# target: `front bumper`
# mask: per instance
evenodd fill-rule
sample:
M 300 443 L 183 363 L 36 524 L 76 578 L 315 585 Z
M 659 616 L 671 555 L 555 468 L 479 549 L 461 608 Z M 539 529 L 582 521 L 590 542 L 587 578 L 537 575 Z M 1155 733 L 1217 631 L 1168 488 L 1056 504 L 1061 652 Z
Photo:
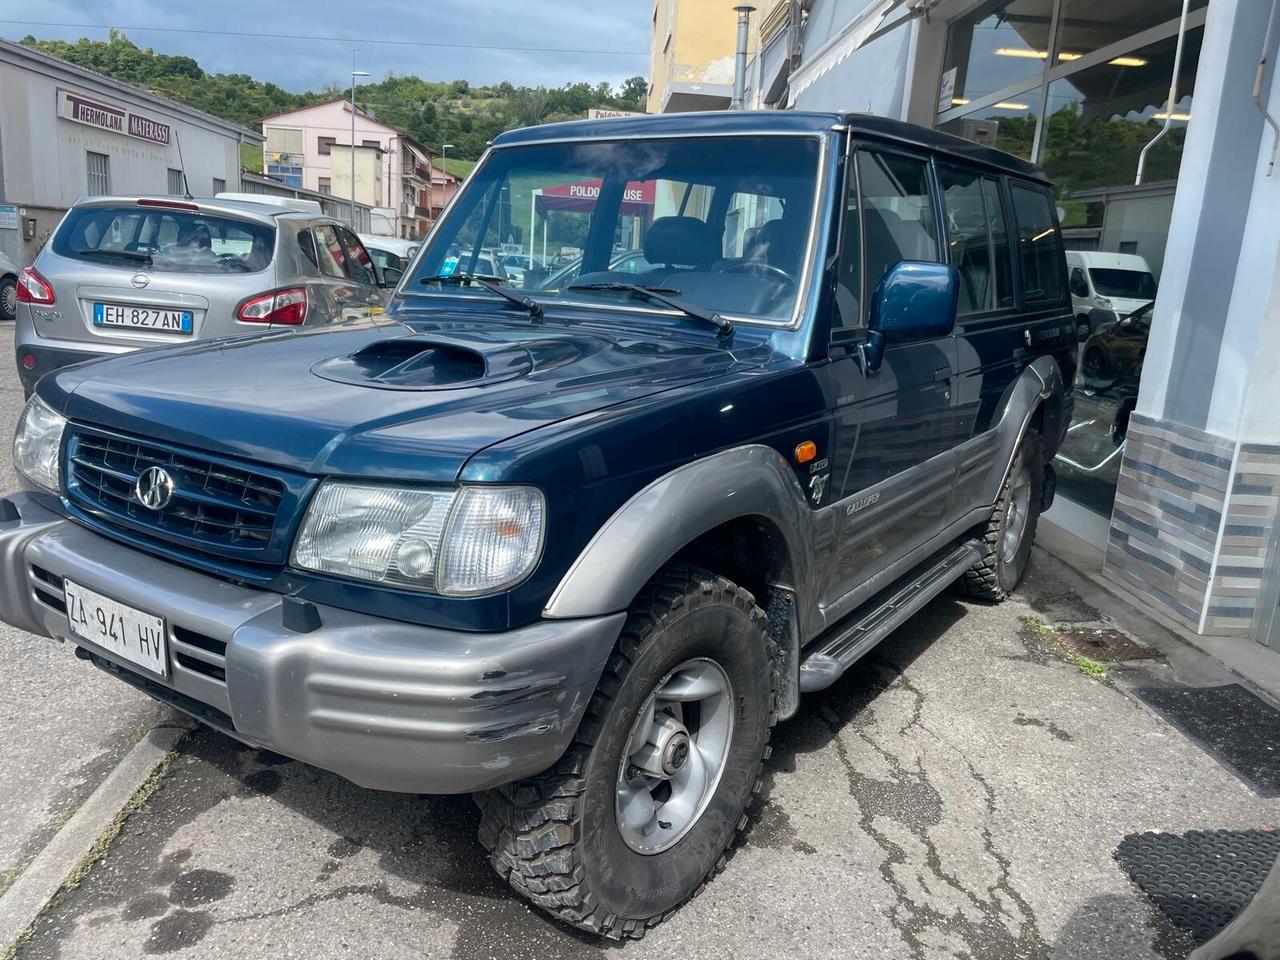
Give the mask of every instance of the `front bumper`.
M 285 627 L 281 595 L 236 585 L 148 556 L 95 534 L 44 508 L 27 493 L 9 496 L 20 518 L 0 522 L 0 620 L 45 637 L 70 639 L 95 662 L 147 692 L 244 741 L 335 772 L 365 787 L 405 792 L 458 793 L 491 788 L 541 771 L 555 763 L 570 743 L 626 616 L 545 621 L 502 634 L 471 634 L 407 624 L 320 606 L 318 628 L 303 633 Z M 64 605 L 63 577 L 127 605 L 164 617 L 168 643 L 169 677 L 153 676 L 89 642 L 71 636 Z

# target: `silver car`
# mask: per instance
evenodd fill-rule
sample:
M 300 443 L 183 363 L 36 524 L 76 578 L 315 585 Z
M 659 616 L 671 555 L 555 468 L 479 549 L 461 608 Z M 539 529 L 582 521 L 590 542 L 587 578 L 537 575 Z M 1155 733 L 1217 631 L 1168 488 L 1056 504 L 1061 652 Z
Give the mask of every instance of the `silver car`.
M 19 376 L 28 395 L 42 375 L 67 364 L 144 348 L 198 339 L 251 334 L 267 329 L 326 323 L 380 312 L 387 293 L 382 274 L 357 236 L 341 223 L 321 214 L 243 200 L 97 197 L 78 202 L 67 214 L 33 265 L 18 273 L 16 353 Z
M 18 268 L 4 254 L 0 252 L 0 321 L 12 321 L 16 317 Z

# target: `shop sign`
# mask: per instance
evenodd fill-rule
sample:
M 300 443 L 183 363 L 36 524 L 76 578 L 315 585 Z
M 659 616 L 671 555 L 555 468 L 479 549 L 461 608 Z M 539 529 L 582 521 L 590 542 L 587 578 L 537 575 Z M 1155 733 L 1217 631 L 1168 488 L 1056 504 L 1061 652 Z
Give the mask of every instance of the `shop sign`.
M 60 88 L 58 92 L 58 115 L 78 123 L 168 146 L 171 141 L 171 127 L 167 124 L 118 106 L 105 103 Z
M 6 204 L 0 204 L 0 229 L 18 229 L 19 223 L 18 205 Z
M 605 119 L 638 116 L 642 116 L 647 115 L 642 112 L 597 108 L 592 108 L 588 110 L 588 119 Z

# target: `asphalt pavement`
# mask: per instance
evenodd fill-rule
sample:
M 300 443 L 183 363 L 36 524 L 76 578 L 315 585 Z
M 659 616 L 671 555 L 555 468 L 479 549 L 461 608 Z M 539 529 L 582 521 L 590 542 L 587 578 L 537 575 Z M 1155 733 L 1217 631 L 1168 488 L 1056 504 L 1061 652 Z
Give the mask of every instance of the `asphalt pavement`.
M 723 872 L 695 899 L 639 943 L 607 946 L 557 924 L 522 901 L 493 877 L 474 838 L 478 815 L 470 799 L 407 796 L 367 791 L 329 774 L 200 730 L 181 744 L 169 772 L 84 878 L 49 909 L 18 957 L 102 960 L 160 954 L 196 958 L 571 958 L 596 956 L 722 958 L 833 957 L 1100 960 L 1185 957 L 1189 945 L 1131 884 L 1111 856 L 1125 834 L 1147 830 L 1248 829 L 1280 825 L 1280 800 L 1266 800 L 1125 692 L 1124 667 L 1101 679 L 1079 670 L 1027 623 L 1095 623 L 1105 618 L 1055 560 L 1037 551 L 1029 579 L 1014 599 L 996 607 L 943 596 L 910 621 L 835 687 L 805 700 L 797 717 L 777 728 L 767 782 L 752 825 Z M 1 862 L 20 866 L 152 715 L 146 699 L 73 659 L 55 643 L 8 633 L 0 635 L 0 680 L 6 710 L 0 766 L 8 800 L 0 824 Z M 1222 668 L 1196 653 L 1141 667 L 1156 682 L 1175 682 L 1189 668 L 1201 683 L 1221 678 Z M 9 356 L 0 358 L 0 429 L 8 436 L 20 402 Z
M 0 808 L 0 889 L 6 889 L 130 747 L 164 713 L 148 699 L 75 659 L 66 645 L 27 635 L 0 624 L 0 780 L 7 800 Z M 12 466 L 12 436 L 24 403 L 13 354 L 13 323 L 0 324 L 0 494 L 18 487 Z

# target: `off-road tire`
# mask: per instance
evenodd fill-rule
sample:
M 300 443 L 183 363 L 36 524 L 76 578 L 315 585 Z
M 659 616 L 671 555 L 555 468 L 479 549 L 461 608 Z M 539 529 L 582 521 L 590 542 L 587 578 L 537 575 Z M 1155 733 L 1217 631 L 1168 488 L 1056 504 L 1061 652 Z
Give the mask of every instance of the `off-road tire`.
M 960 581 L 961 588 L 968 596 L 995 602 L 1003 601 L 1016 587 L 1026 571 L 1038 521 L 1044 481 L 1044 467 L 1040 434 L 1028 428 L 1017 451 L 992 515 L 979 534 L 983 554 L 981 560 L 963 574 Z M 1011 560 L 1006 561 L 1003 549 L 1004 538 L 1014 486 L 1020 473 L 1030 481 L 1030 492 L 1026 524 L 1019 544 Z
M 776 721 L 780 649 L 768 636 L 765 614 L 749 592 L 724 578 L 690 565 L 673 565 L 659 574 L 637 597 L 572 744 L 553 768 L 539 775 L 475 796 L 483 814 L 478 835 L 496 871 L 519 893 L 555 917 L 582 930 L 612 939 L 637 939 L 698 892 L 725 865 L 729 848 L 748 821 L 747 809 L 762 783 L 762 767 L 770 752 L 768 741 Z M 618 826 L 614 798 L 620 760 L 636 714 L 656 684 L 676 665 L 696 656 L 714 657 L 730 678 L 736 709 L 731 745 L 720 780 L 705 810 L 684 838 L 662 853 L 643 855 L 626 846 Z

